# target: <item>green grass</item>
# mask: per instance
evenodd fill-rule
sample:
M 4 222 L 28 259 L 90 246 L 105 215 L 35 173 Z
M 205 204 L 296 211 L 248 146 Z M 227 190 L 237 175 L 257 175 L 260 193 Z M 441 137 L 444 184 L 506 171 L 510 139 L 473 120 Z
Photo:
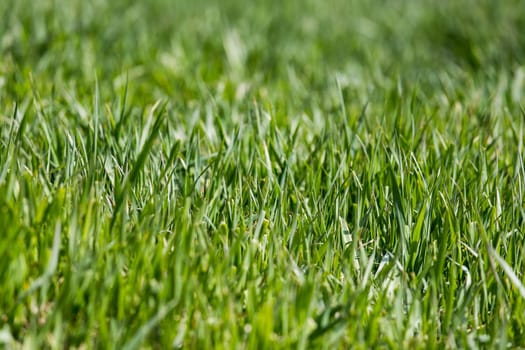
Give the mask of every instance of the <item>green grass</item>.
M 0 2 L 0 315 L 0 348 L 218 349 L 343 348 L 368 349 L 516 348 L 525 345 L 525 200 L 524 129 L 525 117 L 525 1 L 416 1 L 203 1 L 5 0 Z

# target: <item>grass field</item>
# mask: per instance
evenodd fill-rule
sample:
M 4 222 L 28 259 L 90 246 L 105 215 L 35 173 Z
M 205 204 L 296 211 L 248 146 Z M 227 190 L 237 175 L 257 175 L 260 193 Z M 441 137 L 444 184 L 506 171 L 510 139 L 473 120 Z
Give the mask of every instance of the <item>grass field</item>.
M 0 348 L 201 349 L 369 349 L 523 348 L 525 344 L 525 167 L 524 163 L 525 83 L 525 2 L 516 0 L 381 1 L 352 0 L 306 1 L 162 0 L 2 0 L 0 10 Z

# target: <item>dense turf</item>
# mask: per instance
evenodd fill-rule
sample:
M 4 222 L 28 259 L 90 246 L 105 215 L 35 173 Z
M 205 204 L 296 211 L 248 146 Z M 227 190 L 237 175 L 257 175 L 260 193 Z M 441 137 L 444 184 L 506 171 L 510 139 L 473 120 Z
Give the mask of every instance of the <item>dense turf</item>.
M 505 348 L 525 345 L 524 229 L 525 225 L 525 167 L 523 157 L 525 110 L 525 1 L 504 1 L 252 1 L 5 0 L 0 2 L 0 335 L 0 347 L 53 348 L 269 348 Z

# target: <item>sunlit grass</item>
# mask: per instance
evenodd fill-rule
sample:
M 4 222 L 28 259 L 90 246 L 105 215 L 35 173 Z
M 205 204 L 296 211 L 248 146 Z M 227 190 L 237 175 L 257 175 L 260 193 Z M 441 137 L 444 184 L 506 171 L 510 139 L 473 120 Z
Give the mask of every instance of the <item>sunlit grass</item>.
M 525 78 L 525 10 L 523 2 L 461 1 L 430 2 L 334 1 L 271 1 L 249 4 L 239 1 L 140 1 L 20 0 L 0 2 L 0 173 L 0 347 L 13 348 L 269 348 L 505 348 L 525 345 L 525 288 L 523 282 L 525 165 L 523 161 Z

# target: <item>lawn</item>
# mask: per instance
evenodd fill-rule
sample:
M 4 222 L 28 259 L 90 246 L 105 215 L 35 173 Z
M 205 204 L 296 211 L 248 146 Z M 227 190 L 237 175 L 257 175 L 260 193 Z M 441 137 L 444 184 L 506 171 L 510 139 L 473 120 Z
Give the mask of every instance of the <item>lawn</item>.
M 173 349 L 394 349 L 525 348 L 525 151 L 525 2 L 480 0 L 413 1 L 347 0 L 314 1 L 168 0 L 2 0 L 0 10 L 0 349 Z

